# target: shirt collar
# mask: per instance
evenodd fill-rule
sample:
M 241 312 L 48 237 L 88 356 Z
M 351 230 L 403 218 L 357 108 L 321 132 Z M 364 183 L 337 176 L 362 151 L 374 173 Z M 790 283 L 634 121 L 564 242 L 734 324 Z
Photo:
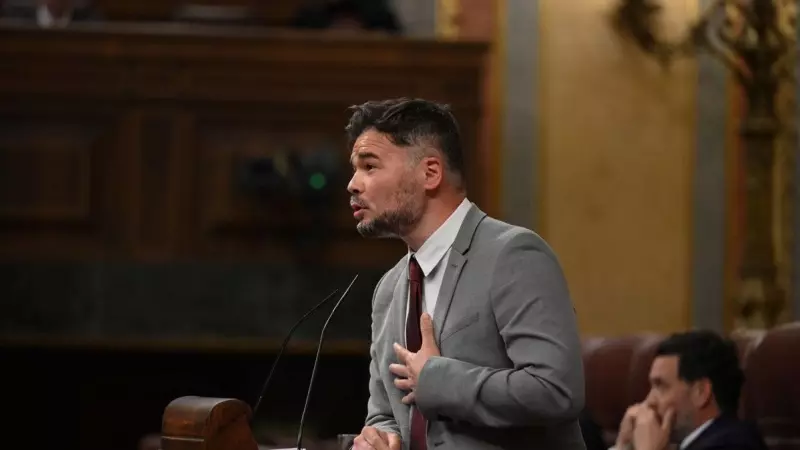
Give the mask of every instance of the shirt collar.
M 694 430 L 688 435 L 684 438 L 679 447 L 680 450 L 684 450 L 693 442 L 698 438 L 701 433 L 711 425 L 714 419 L 710 419 L 698 427 Z
M 453 244 L 464 220 L 472 205 L 470 201 L 465 198 L 452 214 L 448 218 L 423 244 L 416 253 L 412 253 L 409 249 L 409 255 L 413 255 L 416 259 L 426 277 L 432 272 Z

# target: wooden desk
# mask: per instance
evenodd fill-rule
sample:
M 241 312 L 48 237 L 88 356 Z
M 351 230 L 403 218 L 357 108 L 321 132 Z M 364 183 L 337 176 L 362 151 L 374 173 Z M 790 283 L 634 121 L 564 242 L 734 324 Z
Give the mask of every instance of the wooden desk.
M 343 136 L 347 106 L 368 100 L 399 96 L 422 97 L 450 103 L 462 124 L 468 162 L 475 153 L 481 114 L 481 71 L 487 45 L 476 43 L 447 43 L 382 37 L 324 33 L 315 34 L 172 24 L 81 24 L 64 31 L 41 30 L 4 21 L 0 33 L 0 259 L 90 261 L 105 259 L 142 261 L 292 259 L 300 252 L 328 264 L 387 264 L 404 251 L 396 242 L 363 240 L 354 232 L 354 223 L 346 206 L 347 156 Z M 310 151 L 325 148 L 338 156 L 343 170 L 330 217 L 311 216 L 306 206 L 291 202 L 259 199 L 237 185 L 236 163 L 289 150 Z M 468 172 L 471 199 L 483 204 L 490 201 L 481 190 L 485 175 L 473 165 Z M 313 230 L 322 230 L 313 246 L 300 245 Z

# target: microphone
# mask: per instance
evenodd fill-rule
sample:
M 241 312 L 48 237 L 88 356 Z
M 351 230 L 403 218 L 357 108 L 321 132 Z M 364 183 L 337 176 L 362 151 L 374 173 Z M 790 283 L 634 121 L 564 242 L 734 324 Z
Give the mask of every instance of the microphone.
M 254 419 L 257 411 L 261 403 L 268 386 L 273 376 L 278 363 L 282 355 L 286 349 L 291 338 L 296 329 L 310 316 L 331 299 L 339 291 L 336 289 L 327 296 L 320 302 L 302 316 L 291 328 L 287 334 L 273 362 L 268 375 L 263 385 L 259 396 L 253 407 L 252 419 Z
M 347 295 L 358 277 L 358 274 L 356 274 L 342 295 L 332 309 L 321 331 L 317 350 L 313 366 L 306 397 L 300 421 L 297 439 L 296 450 L 302 450 L 302 446 L 303 428 L 308 407 L 311 396 L 322 346 L 323 344 L 326 330 L 330 322 L 336 311 Z

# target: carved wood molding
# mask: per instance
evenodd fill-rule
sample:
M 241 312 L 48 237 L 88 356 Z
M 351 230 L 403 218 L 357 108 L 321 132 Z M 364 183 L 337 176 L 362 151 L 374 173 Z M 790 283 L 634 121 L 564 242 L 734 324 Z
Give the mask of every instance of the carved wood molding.
M 56 254 L 81 259 L 85 253 L 75 251 L 88 239 L 94 242 L 88 255 L 152 261 L 179 259 L 299 259 L 313 256 L 317 261 L 379 263 L 395 259 L 403 250 L 393 242 L 365 240 L 358 236 L 347 206 L 346 179 L 331 180 L 330 214 L 312 213 L 295 198 L 260 197 L 237 179 L 237 167 L 251 158 L 275 159 L 283 153 L 332 152 L 340 157 L 341 177 L 349 177 L 343 131 L 349 105 L 372 99 L 404 96 L 425 98 L 449 103 L 461 123 L 467 155 L 470 196 L 482 206 L 488 203 L 485 168 L 472 160 L 480 141 L 484 61 L 488 45 L 479 43 L 422 41 L 371 35 L 362 37 L 320 33 L 300 33 L 162 24 L 87 24 L 64 30 L 43 30 L 0 24 L 0 122 L 45 131 L 48 123 L 65 124 L 81 113 L 103 118 L 102 140 L 95 149 L 86 139 L 69 144 L 82 154 L 93 155 L 91 170 L 69 172 L 93 200 L 94 228 L 79 242 L 70 230 L 54 226 L 52 240 L 42 240 L 22 228 L 0 229 L 0 256 L 30 259 Z M 8 190 L 23 189 L 35 196 L 38 188 L 24 184 L 33 178 L 18 178 Z M 0 202 L 0 217 L 14 205 Z M 30 148 L 36 141 L 32 137 L 17 148 Z M 70 206 L 85 208 L 72 198 Z M 42 172 L 37 165 L 28 174 Z

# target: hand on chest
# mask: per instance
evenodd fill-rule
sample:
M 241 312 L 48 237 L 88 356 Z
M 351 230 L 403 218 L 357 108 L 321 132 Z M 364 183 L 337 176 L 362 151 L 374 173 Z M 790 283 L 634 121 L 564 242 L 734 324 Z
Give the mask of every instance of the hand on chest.
M 396 324 L 395 333 L 403 341 L 397 341 L 412 351 L 419 345 L 420 330 L 419 323 L 421 314 L 426 312 L 433 317 L 435 342 L 443 356 L 475 363 L 498 363 L 498 350 L 502 348 L 499 335 L 491 313 L 488 290 L 462 278 L 470 274 L 463 272 L 464 265 L 456 262 L 447 266 L 443 265 L 427 275 L 412 274 L 413 266 L 409 269 L 408 279 L 402 276 L 395 294 L 390 321 Z

